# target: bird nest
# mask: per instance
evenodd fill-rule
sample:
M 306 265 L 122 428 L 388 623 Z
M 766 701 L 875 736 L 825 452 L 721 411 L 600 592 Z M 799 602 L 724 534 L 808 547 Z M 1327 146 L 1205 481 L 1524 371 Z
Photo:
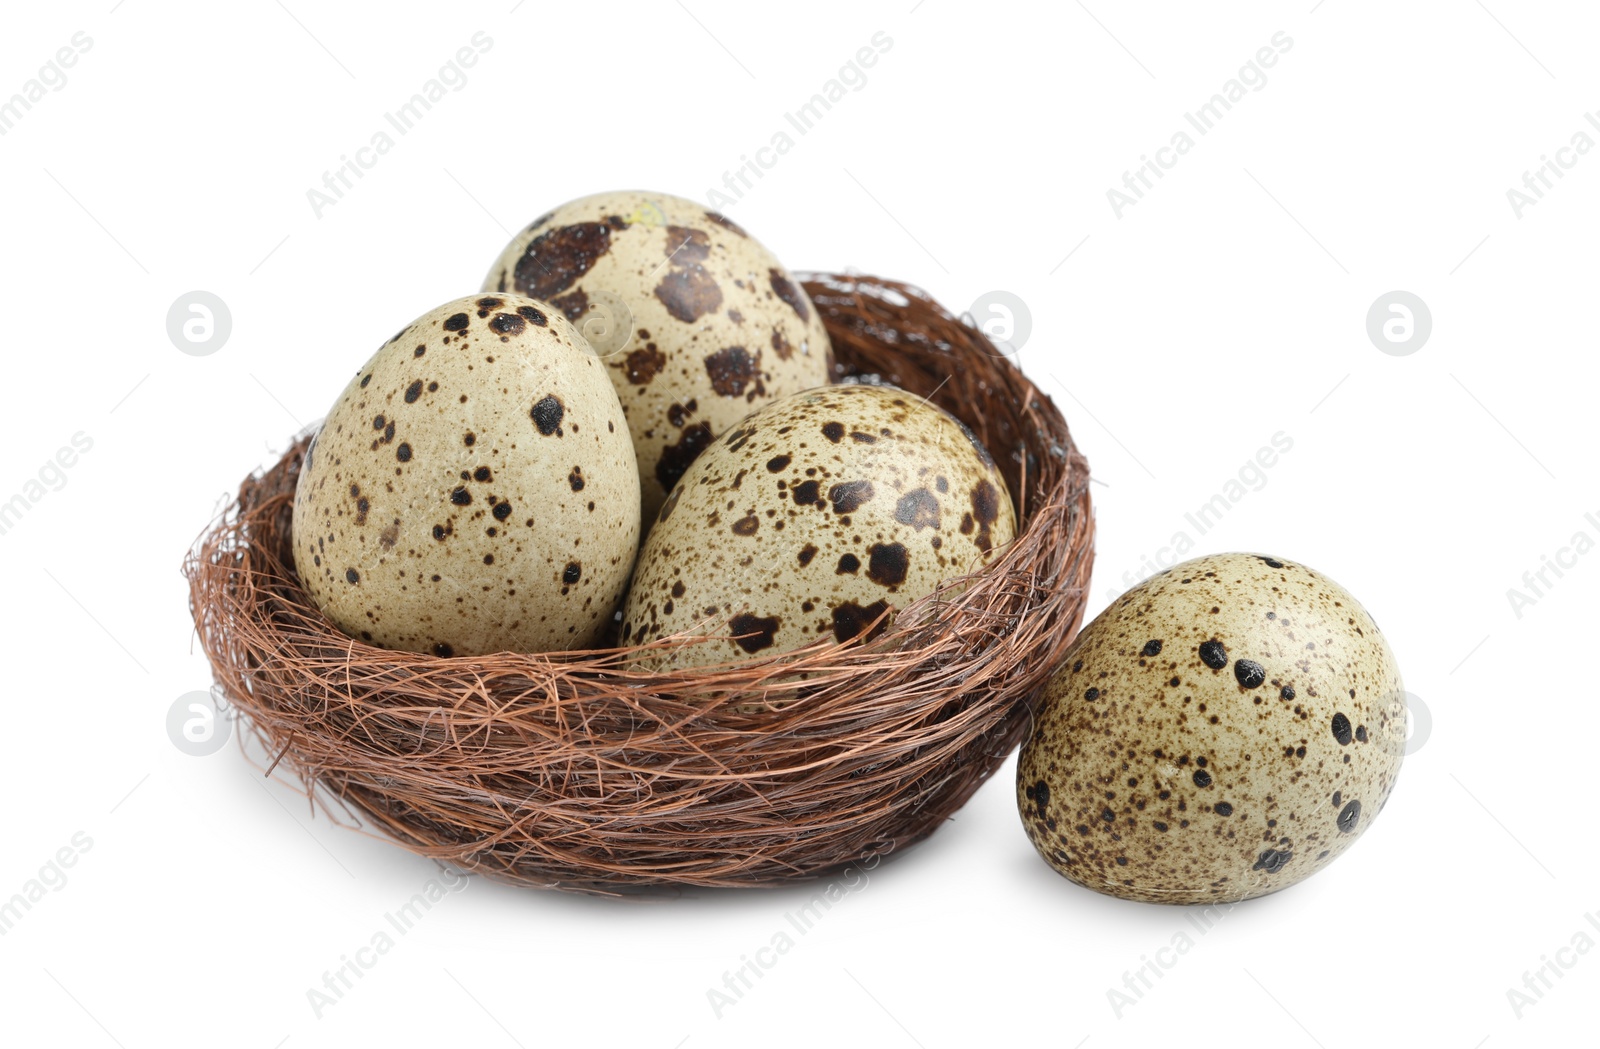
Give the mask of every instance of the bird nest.
M 654 672 L 631 668 L 643 650 L 694 642 L 677 639 L 594 651 L 447 657 L 380 649 L 342 635 L 312 604 L 295 574 L 290 540 L 293 496 L 309 438 L 302 436 L 276 464 L 244 480 L 236 500 L 200 539 L 185 561 L 192 615 L 222 696 L 235 708 L 261 768 L 287 776 L 335 821 L 372 827 L 416 853 L 492 878 L 530 886 L 608 892 L 667 885 L 749 886 L 822 876 L 922 840 L 965 803 L 1024 736 L 1033 702 L 1080 625 L 1091 570 L 1093 530 L 1086 465 L 1056 407 L 983 334 L 910 285 L 865 276 L 815 274 L 803 283 L 832 337 L 837 382 L 883 382 L 927 397 L 963 420 L 994 455 L 1019 511 L 1019 537 L 987 567 L 899 610 L 886 631 L 841 647 L 830 639 L 797 651 L 720 667 Z

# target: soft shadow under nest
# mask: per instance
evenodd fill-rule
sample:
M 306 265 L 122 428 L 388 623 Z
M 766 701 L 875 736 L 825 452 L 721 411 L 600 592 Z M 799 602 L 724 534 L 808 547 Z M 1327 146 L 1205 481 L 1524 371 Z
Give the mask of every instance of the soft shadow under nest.
M 295 576 L 289 540 L 293 493 L 307 439 L 301 438 L 276 465 L 244 481 L 236 501 L 200 540 L 186 560 L 192 614 L 221 691 L 278 770 L 291 772 L 333 818 L 354 812 L 413 852 L 498 879 L 531 886 L 610 892 L 660 885 L 746 886 L 820 876 L 924 838 L 955 812 L 1007 757 L 1027 728 L 1031 703 L 1065 651 L 1081 620 L 1093 557 L 1088 470 L 1055 406 L 981 334 L 911 286 L 866 276 L 818 274 L 803 282 L 833 338 L 836 381 L 882 381 L 931 399 L 963 420 L 996 457 L 1020 513 L 1020 537 L 955 596 L 939 593 L 909 605 L 876 640 L 842 647 L 832 643 L 724 668 L 653 674 L 628 672 L 629 650 L 443 658 L 378 649 L 341 635 L 311 604 Z

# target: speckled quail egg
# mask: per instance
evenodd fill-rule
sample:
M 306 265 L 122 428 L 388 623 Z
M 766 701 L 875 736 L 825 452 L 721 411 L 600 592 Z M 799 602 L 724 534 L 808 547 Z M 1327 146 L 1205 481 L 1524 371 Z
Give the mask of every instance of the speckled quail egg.
M 334 403 L 302 466 L 293 509 L 293 550 L 299 577 L 315 604 L 345 633 L 378 646 L 446 656 L 583 647 L 600 639 L 626 586 L 639 538 L 639 501 L 635 458 L 619 403 L 602 364 L 573 325 L 547 304 L 519 296 L 499 294 L 458 299 L 427 313 L 381 346 Z
M 522 293 L 554 303 L 588 336 L 605 362 L 629 422 L 640 468 L 644 519 L 651 522 L 669 491 L 701 450 L 752 410 L 785 395 L 828 383 L 830 343 L 813 304 L 772 253 L 731 220 L 688 199 L 643 192 L 614 192 L 579 198 L 537 219 L 509 243 L 486 277 L 484 291 Z
M 1197 558 L 1160 573 L 1121 596 L 1080 633 L 1046 690 L 1018 765 L 1018 803 L 1027 834 L 1045 860 L 1067 879 L 1125 899 L 1181 904 L 1240 901 L 1286 888 L 1325 867 L 1354 843 L 1384 806 L 1401 766 L 1405 735 L 1404 690 L 1396 661 L 1377 625 L 1353 596 L 1331 579 L 1298 563 L 1266 555 L 1233 553 Z
M 678 647 L 665 659 L 680 667 L 721 663 L 788 651 L 825 636 L 844 642 L 889 624 L 885 614 L 935 590 L 941 581 L 970 573 L 989 563 L 1016 534 L 1016 519 L 1004 480 L 989 455 L 965 426 L 941 409 L 892 386 L 842 385 L 790 395 L 748 416 L 698 458 L 668 497 L 644 544 L 622 618 L 624 642 L 642 643 L 682 632 L 716 639 Z

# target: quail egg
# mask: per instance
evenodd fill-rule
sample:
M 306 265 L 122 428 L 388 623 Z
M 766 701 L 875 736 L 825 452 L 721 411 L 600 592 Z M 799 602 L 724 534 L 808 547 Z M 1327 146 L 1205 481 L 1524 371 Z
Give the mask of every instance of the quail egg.
M 576 199 L 535 220 L 509 242 L 484 281 L 486 292 L 527 294 L 551 302 L 585 333 L 603 359 L 626 414 L 640 466 L 644 520 L 652 521 L 669 491 L 699 453 L 739 419 L 774 399 L 829 382 L 830 342 L 813 303 L 774 255 L 733 221 L 688 199 L 644 192 L 612 192 Z
M 546 304 L 513 294 L 492 294 L 448 302 L 401 330 L 371 357 L 335 402 L 302 465 L 293 508 L 293 552 L 300 581 L 319 609 L 345 633 L 377 646 L 452 656 L 507 650 L 529 652 L 590 646 L 609 625 L 633 565 L 639 533 L 639 498 L 633 442 L 605 367 L 565 316 Z
M 1404 751 L 1404 689 L 1395 659 L 1373 619 L 1344 587 L 1302 564 L 1268 555 L 1233 553 L 1198 558 L 1167 569 L 1119 597 L 1078 636 L 1046 690 L 1018 762 L 1018 803 L 1026 833 L 1045 860 L 1068 880 L 1125 899 L 1181 904 L 1232 902 L 1266 894 L 1299 882 L 1334 861 L 1371 825 L 1393 789 Z
M 715 638 L 672 649 L 674 666 L 706 665 L 780 653 L 826 637 L 842 643 L 886 627 L 892 611 L 934 591 L 940 583 L 990 564 L 1016 535 L 1016 519 L 1005 481 L 972 432 L 947 412 L 899 388 L 843 384 L 796 394 L 774 402 L 744 419 L 698 458 L 668 496 L 644 544 L 623 614 L 623 641 L 636 644 L 684 632 Z

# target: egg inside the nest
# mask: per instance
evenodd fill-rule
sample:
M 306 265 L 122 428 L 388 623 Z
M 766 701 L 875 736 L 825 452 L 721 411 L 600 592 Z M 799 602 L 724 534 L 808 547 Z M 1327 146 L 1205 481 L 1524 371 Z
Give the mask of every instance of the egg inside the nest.
M 584 332 L 604 361 L 628 420 L 640 468 L 644 520 L 652 522 L 667 494 L 700 452 L 749 412 L 782 396 L 828 383 L 831 345 L 818 313 L 805 292 L 770 251 L 732 220 L 691 200 L 662 194 L 631 191 L 597 194 L 569 202 L 534 221 L 509 242 L 486 276 L 484 291 L 523 294 L 550 301 Z
M 300 581 L 319 609 L 346 634 L 381 647 L 455 655 L 579 648 L 601 641 L 628 580 L 639 535 L 639 496 L 632 440 L 604 366 L 561 312 L 523 296 L 493 294 L 457 299 L 425 314 L 386 342 L 357 373 L 332 407 L 302 464 L 293 509 L 293 552 Z
M 623 615 L 623 643 L 638 644 L 681 633 L 714 638 L 681 646 L 659 660 L 680 667 L 723 663 L 788 651 L 824 637 L 845 643 L 869 631 L 882 631 L 894 611 L 935 590 L 941 582 L 976 571 L 996 558 L 1016 534 L 1016 517 L 1004 478 L 972 432 L 945 411 L 892 386 L 842 385 L 809 391 L 778 400 L 746 418 L 697 459 L 667 498 L 643 547 Z
M 1235 902 L 1283 889 L 1319 871 L 1343 853 L 1370 825 L 1391 795 L 1404 753 L 1406 707 L 1399 668 L 1380 630 L 1358 601 L 1337 583 L 1304 565 L 1272 556 L 1236 553 L 1197 558 L 1166 570 L 1123 594 L 1081 632 L 1045 690 L 1018 763 L 1017 798 L 1025 830 L 1041 856 L 1063 876 L 1091 889 L 1127 899 L 1180 904 Z

